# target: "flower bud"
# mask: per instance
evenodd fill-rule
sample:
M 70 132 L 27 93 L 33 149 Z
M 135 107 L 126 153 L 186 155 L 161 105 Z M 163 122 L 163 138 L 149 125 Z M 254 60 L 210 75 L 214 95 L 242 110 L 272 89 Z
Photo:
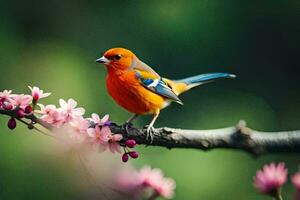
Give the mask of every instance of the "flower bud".
M 27 107 L 26 105 L 25 112 L 26 114 L 30 114 L 32 112 L 32 108 L 29 104 Z
M 40 98 L 38 93 L 34 93 L 33 97 L 33 101 L 37 102 Z
M 136 141 L 132 139 L 130 139 L 126 141 L 125 144 L 126 146 L 130 148 L 134 148 L 136 144 Z
M 25 112 L 21 109 L 19 109 L 18 111 L 17 109 L 17 114 L 18 118 L 23 118 L 25 116 Z
M 129 158 L 127 153 L 124 153 L 122 156 L 122 160 L 125 164 L 127 162 Z
M 2 106 L 4 108 L 2 109 L 8 110 L 12 110 L 13 109 L 13 105 L 8 102 L 4 102 Z
M 134 159 L 138 158 L 139 154 L 135 151 L 131 151 L 133 152 L 129 152 L 129 156 Z
M 16 120 L 13 118 L 11 118 L 8 122 L 8 128 L 12 130 L 16 128 Z

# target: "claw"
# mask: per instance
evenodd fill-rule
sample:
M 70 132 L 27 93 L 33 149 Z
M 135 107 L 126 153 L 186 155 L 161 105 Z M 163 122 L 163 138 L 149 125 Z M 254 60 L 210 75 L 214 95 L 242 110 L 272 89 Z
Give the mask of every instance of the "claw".
M 150 138 L 150 143 L 154 142 L 153 141 L 154 135 L 153 137 L 154 130 L 155 130 L 153 126 L 148 126 L 147 129 L 146 135 L 146 139 L 149 140 Z
M 150 123 L 147 127 L 146 137 L 147 141 L 150 137 L 150 145 L 153 141 L 153 135 L 155 132 L 155 130 L 153 126 L 159 114 L 159 110 L 155 110 L 157 111 L 154 113 L 152 121 Z

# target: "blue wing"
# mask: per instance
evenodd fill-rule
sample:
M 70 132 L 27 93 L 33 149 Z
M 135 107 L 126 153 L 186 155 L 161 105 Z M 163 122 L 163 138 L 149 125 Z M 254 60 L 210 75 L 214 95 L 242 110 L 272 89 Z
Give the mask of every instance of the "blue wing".
M 155 93 L 165 97 L 174 101 L 180 104 L 183 104 L 181 100 L 178 97 L 167 84 L 167 83 L 164 82 L 162 78 L 159 77 L 155 79 L 151 78 L 145 78 L 136 70 L 134 71 L 136 76 L 140 81 L 143 86 L 147 89 L 150 90 Z

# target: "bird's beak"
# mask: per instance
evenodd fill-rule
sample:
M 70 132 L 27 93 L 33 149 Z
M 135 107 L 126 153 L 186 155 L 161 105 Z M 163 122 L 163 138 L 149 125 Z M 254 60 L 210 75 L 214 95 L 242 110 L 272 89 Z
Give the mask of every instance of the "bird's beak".
M 108 64 L 110 61 L 106 58 L 103 56 L 100 58 L 96 59 L 96 62 L 99 63 Z

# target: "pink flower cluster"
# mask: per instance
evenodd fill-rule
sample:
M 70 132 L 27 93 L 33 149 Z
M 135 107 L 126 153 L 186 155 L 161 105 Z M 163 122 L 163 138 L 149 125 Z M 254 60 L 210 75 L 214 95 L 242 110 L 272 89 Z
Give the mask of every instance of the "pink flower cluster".
M 12 129 L 16 128 L 17 123 L 16 122 L 16 118 L 19 119 L 23 118 L 27 114 L 31 114 L 32 112 L 32 106 L 34 106 L 34 101 L 36 102 L 41 98 L 42 98 L 46 97 L 50 95 L 50 93 L 43 93 L 43 91 L 36 87 L 30 88 L 32 93 L 31 95 L 19 94 L 12 94 L 12 90 L 5 90 L 2 92 L 0 92 L 0 109 L 14 112 L 14 115 L 9 119 L 8 124 L 8 128 Z
M 123 139 L 123 138 L 121 134 L 112 134 L 110 129 L 109 126 L 111 122 L 109 120 L 109 115 L 105 115 L 102 119 L 96 114 L 92 114 L 92 118 L 88 120 L 93 123 L 95 125 L 94 128 L 88 128 L 87 131 L 88 136 L 90 139 L 93 145 L 99 145 L 103 151 L 107 149 L 108 149 L 113 153 L 117 152 L 121 154 L 121 150 L 119 142 Z
M 2 92 L 0 92 L 0 105 L 1 109 L 8 110 L 12 110 L 16 108 L 20 108 L 23 110 L 30 104 L 32 100 L 32 96 L 28 95 L 20 94 L 21 95 L 12 94 L 12 91 L 10 90 L 5 90 Z
M 1 108 L 7 110 L 11 110 L 15 108 L 20 108 L 24 110 L 28 106 L 33 102 L 31 101 L 37 101 L 41 98 L 49 97 L 48 96 L 52 94 L 50 93 L 43 93 L 43 91 L 36 87 L 29 87 L 31 90 L 32 94 L 30 95 L 21 94 L 17 95 L 18 94 L 12 94 L 12 91 L 10 90 L 5 90 L 2 92 L 0 92 L 0 104 Z
M 109 119 L 109 115 L 106 115 L 101 119 L 98 114 L 93 113 L 91 118 L 84 118 L 83 116 L 86 111 L 82 108 L 77 108 L 77 102 L 71 98 L 67 101 L 60 99 L 59 102 L 60 107 L 57 108 L 55 105 L 48 105 L 46 106 L 39 104 L 41 110 L 37 112 L 41 115 L 40 119 L 47 123 L 52 125 L 57 128 L 61 128 L 63 126 L 67 126 L 72 128 L 77 135 L 78 136 L 73 138 L 80 138 L 80 140 L 91 145 L 93 147 L 104 151 L 108 149 L 113 153 L 117 152 L 121 154 L 121 148 L 119 143 L 123 138 L 121 134 L 112 134 L 112 133 L 109 127 L 110 123 Z
M 283 162 L 282 162 L 277 165 L 274 163 L 269 164 L 264 166 L 263 169 L 257 171 L 256 175 L 254 178 L 254 185 L 261 193 L 272 196 L 272 197 L 279 198 L 277 197 L 282 195 L 280 194 L 281 190 L 281 187 L 286 183 L 288 174 L 288 170 Z M 297 191 L 296 195 L 295 196 L 295 200 L 300 200 L 300 171 L 299 171 L 292 176 L 292 182 Z
M 123 138 L 121 134 L 112 134 L 110 128 L 111 122 L 109 119 L 109 115 L 105 115 L 102 119 L 99 115 L 94 113 L 90 118 L 84 118 L 85 108 L 77 107 L 77 103 L 73 98 L 66 101 L 62 99 L 59 100 L 59 107 L 52 105 L 43 105 L 38 102 L 40 99 L 48 97 L 52 93 L 46 93 L 37 87 L 29 87 L 31 91 L 31 95 L 19 94 L 12 94 L 12 90 L 0 92 L 0 110 L 9 113 L 11 117 L 8 122 L 8 128 L 13 129 L 17 126 L 16 120 L 23 120 L 20 118 L 29 118 L 28 115 L 33 115 L 54 128 L 67 128 L 73 134 L 73 138 L 77 139 L 103 151 L 108 150 L 108 149 L 113 153 L 117 152 L 121 154 L 121 149 L 120 142 Z M 128 152 L 127 147 L 133 148 L 132 141 L 127 141 L 124 145 L 124 150 L 126 155 L 129 154 L 132 158 L 137 158 L 138 156 L 137 152 Z M 40 109 L 36 110 L 37 104 Z
M 41 104 L 37 104 L 39 105 L 41 110 L 37 112 L 41 115 L 40 119 L 58 128 L 67 123 L 73 122 L 73 121 L 82 119 L 85 112 L 86 111 L 82 108 L 76 108 L 77 104 L 76 100 L 70 99 L 67 101 L 60 99 L 59 101 L 60 107 L 58 108 L 57 109 L 55 105 L 47 105 L 45 106 Z M 77 124 L 80 125 L 84 124 L 84 120 L 82 123 Z M 88 128 L 88 124 L 86 124 L 86 129 Z
M 176 184 L 174 180 L 170 178 L 166 178 L 161 170 L 156 168 L 154 169 L 148 166 L 145 166 L 139 171 L 132 170 L 125 172 L 120 173 L 116 179 L 116 183 L 118 187 L 123 191 L 134 197 L 145 195 L 150 191 L 150 196 L 159 196 L 167 199 L 171 199 L 174 195 L 174 191 L 176 187 Z

